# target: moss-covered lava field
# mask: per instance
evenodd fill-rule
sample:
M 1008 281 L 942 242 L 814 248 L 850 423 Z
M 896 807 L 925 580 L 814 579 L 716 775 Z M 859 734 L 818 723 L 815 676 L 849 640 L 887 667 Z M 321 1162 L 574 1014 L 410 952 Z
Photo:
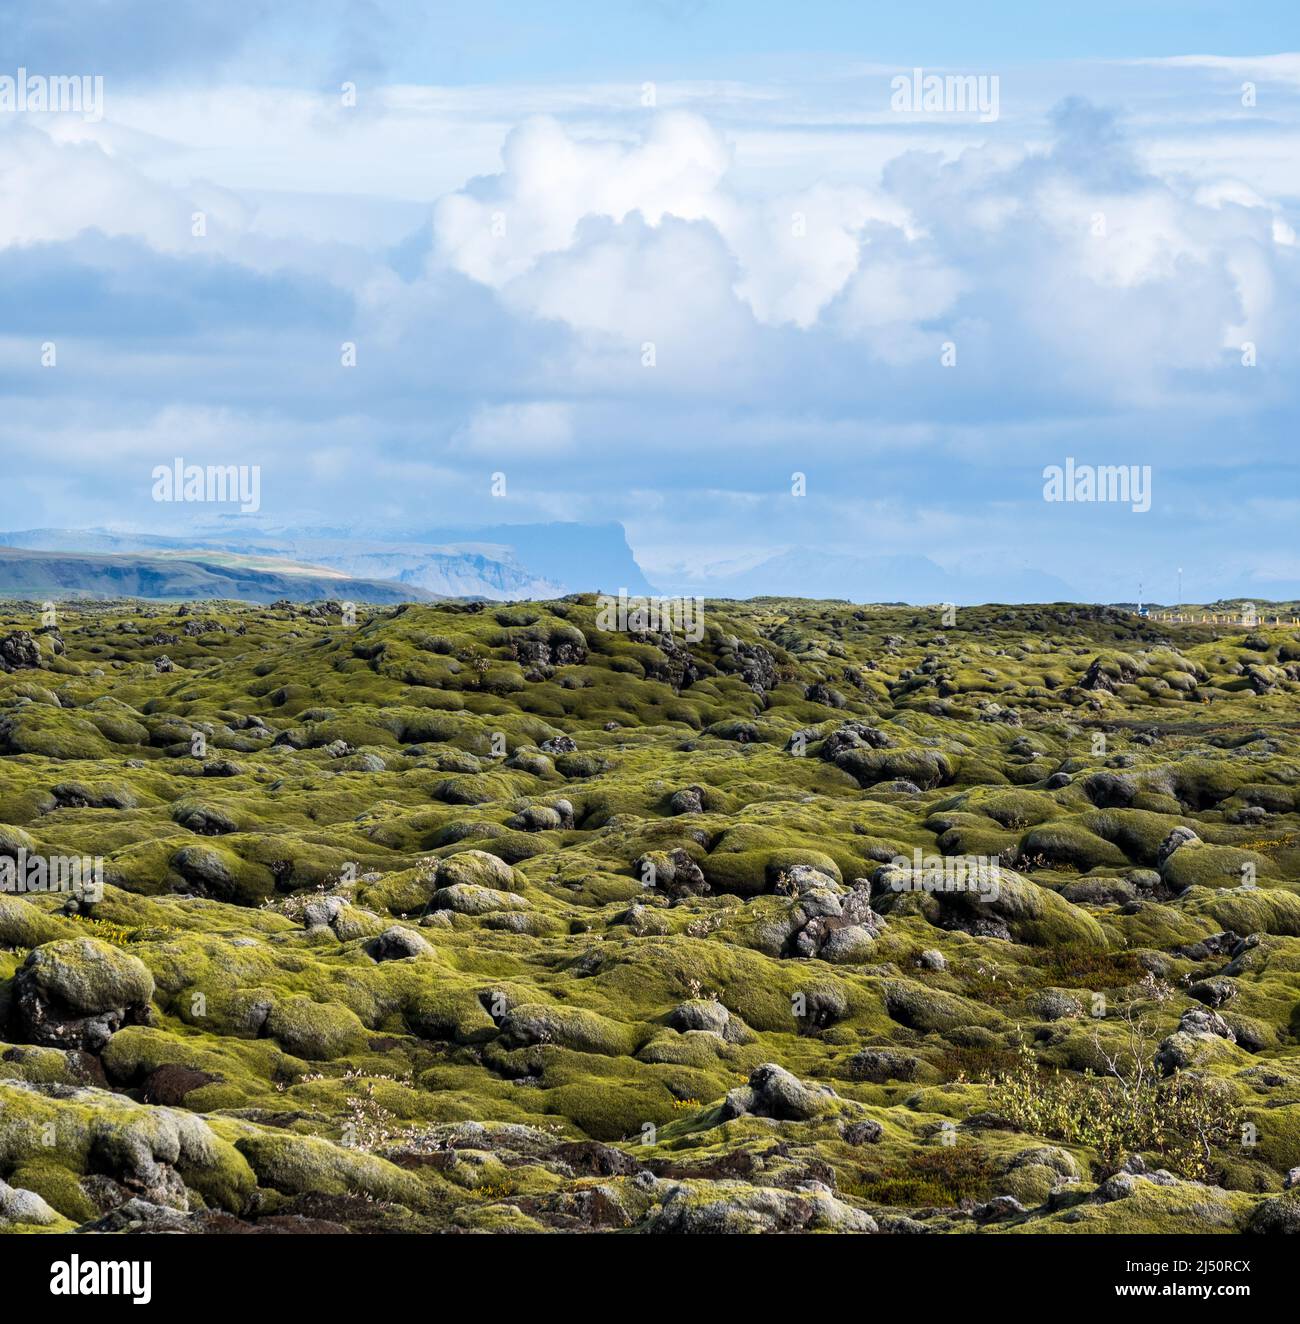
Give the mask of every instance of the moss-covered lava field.
M 337 606 L 106 603 L 0 606 L 0 963 L 0 1230 L 832 1232 L 900 1233 L 1270 1232 L 1300 1229 L 1300 634 L 1293 627 L 1159 624 L 1116 609 L 1067 605 L 939 610 L 788 600 L 707 603 L 702 638 L 600 628 L 595 597 L 550 602 L 361 608 L 354 623 Z M 47 861 L 102 860 L 103 891 L 24 890 Z M 975 856 L 992 865 L 995 886 L 964 886 L 955 867 Z

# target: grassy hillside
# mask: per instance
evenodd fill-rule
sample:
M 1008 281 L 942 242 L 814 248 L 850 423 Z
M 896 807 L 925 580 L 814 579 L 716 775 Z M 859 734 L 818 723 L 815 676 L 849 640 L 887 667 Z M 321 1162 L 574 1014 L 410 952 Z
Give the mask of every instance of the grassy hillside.
M 50 894 L 0 895 L 0 1182 L 41 1197 L 23 1228 L 154 1226 L 506 1230 L 1248 1231 L 1298 1225 L 1300 1209 L 1284 1185 L 1300 1160 L 1300 639 L 1295 628 L 1157 624 L 1113 609 L 1059 605 L 938 611 L 785 600 L 707 604 L 703 639 L 602 629 L 590 596 L 505 607 L 445 603 L 367 610 L 349 627 L 329 605 L 163 607 L 122 602 L 75 604 L 44 630 L 34 605 L 0 605 L 0 858 L 102 856 L 107 887 L 93 905 Z M 898 857 L 985 860 L 997 885 L 926 890 Z

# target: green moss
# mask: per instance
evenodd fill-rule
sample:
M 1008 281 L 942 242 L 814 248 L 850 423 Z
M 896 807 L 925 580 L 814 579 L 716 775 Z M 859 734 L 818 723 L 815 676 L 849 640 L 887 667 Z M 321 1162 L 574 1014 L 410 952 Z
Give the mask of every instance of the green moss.
M 76 1174 L 55 1163 L 32 1161 L 15 1168 L 7 1177 L 9 1184 L 38 1194 L 56 1211 L 75 1224 L 92 1221 L 100 1212 L 82 1190 Z
M 277 1000 L 271 1008 L 266 1021 L 266 1030 L 286 1052 L 308 1061 L 320 1061 L 342 1057 L 359 1052 L 366 1043 L 365 1028 L 352 1010 L 334 1003 L 318 1002 L 302 995 Z
M 146 1004 L 153 997 L 154 981 L 146 965 L 136 957 L 94 938 L 68 938 L 47 943 L 31 951 L 22 968 L 23 975 L 38 994 L 53 1000 L 75 1014 L 89 1015 L 111 1009 Z
M 288 1194 L 320 1193 L 330 1195 L 359 1194 L 421 1210 L 434 1203 L 432 1194 L 420 1180 L 383 1159 L 314 1137 L 225 1127 L 237 1150 L 248 1162 L 260 1185 Z
M 579 1229 L 604 1216 L 608 1227 L 847 1226 L 867 1207 L 923 1216 L 925 1206 L 1010 1193 L 1033 1212 L 983 1230 L 1219 1230 L 1245 1225 L 1300 1158 L 1289 1130 L 1300 980 L 1300 753 L 1288 680 L 1261 696 L 1236 667 L 1283 665 L 1287 634 L 1245 651 L 1207 627 L 1166 626 L 1078 607 L 967 608 L 944 629 L 923 609 L 767 600 L 710 604 L 706 637 L 690 646 L 690 678 L 678 647 L 598 628 L 594 597 L 495 608 L 449 603 L 367 614 L 356 628 L 305 608 L 220 607 L 210 617 L 226 628 L 188 635 L 171 606 L 70 606 L 61 625 L 68 651 L 33 674 L 0 675 L 0 851 L 102 854 L 109 883 L 102 902 L 77 911 L 62 896 L 0 895 L 0 1026 L 21 1038 L 19 970 L 53 1009 L 143 998 L 98 1054 L 18 1043 L 0 1045 L 0 1179 L 24 1179 L 68 1219 L 85 1218 L 87 1173 L 147 1183 L 144 1155 L 204 1205 L 256 1221 L 316 1191 L 386 1228 Z M 1149 994 L 1154 1046 L 1171 1035 L 1258 1129 L 1258 1145 L 1215 1144 L 1214 1169 L 1229 1189 L 1145 1186 L 1109 1204 L 1056 1190 L 1066 1176 L 1043 1136 L 973 1124 L 1030 1035 L 1043 1068 L 1084 1083 L 1125 1045 L 1120 1009 Z M 877 931 L 844 966 L 797 955 L 792 933 L 810 917 L 789 893 L 799 865 L 826 876 L 818 904 L 873 876 Z M 877 869 L 913 852 L 1000 857 L 997 894 L 891 892 Z M 801 1122 L 724 1114 L 723 1100 L 768 1061 L 839 1096 Z M 1186 987 L 1223 975 L 1236 994 L 1219 1011 L 1240 1042 L 1179 1032 Z M 641 884 L 637 862 L 695 862 L 709 890 L 685 896 Z M 415 960 L 376 960 L 370 940 L 398 919 L 430 946 Z M 620 1169 L 620 1159 L 557 1149 L 595 1139 L 664 1174 L 657 1186 Z M 720 1008 L 715 1030 L 673 1027 L 681 1007 Z M 1101 1141 L 1069 1143 L 1080 1176 L 1104 1165 Z M 175 634 L 176 674 L 154 672 L 158 630 Z M 835 1182 L 837 1205 L 796 1190 L 810 1180 Z M 1182 826 L 1200 838 L 1160 860 L 1169 832 Z M 1047 1016 L 1047 995 L 1078 1005 L 1080 1015 Z M 924 1216 L 933 1231 L 969 1229 L 969 1220 Z M 955 1158 L 938 1133 L 945 1122 L 960 1131 Z M 572 827 L 540 811 L 568 800 Z M 199 730 L 209 757 L 190 757 Z

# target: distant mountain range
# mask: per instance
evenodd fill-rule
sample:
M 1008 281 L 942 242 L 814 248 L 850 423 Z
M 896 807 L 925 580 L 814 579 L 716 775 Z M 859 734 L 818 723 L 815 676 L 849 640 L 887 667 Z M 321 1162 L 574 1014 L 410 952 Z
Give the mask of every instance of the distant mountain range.
M 971 558 L 951 569 L 918 554 L 856 554 L 797 546 L 757 556 L 657 572 L 652 585 L 635 558 L 621 524 L 567 522 L 431 528 L 279 526 L 240 517 L 217 519 L 186 534 L 150 534 L 102 528 L 74 529 L 42 528 L 0 533 L 0 548 L 14 549 L 0 558 L 0 596 L 136 596 L 158 598 L 228 597 L 252 601 L 330 597 L 377 603 L 453 598 L 498 601 L 556 598 L 574 592 L 670 593 L 737 599 L 765 596 L 841 599 L 857 603 L 905 602 L 915 605 L 1084 601 L 1078 587 L 1048 572 Z M 1300 597 L 1300 583 L 1280 579 L 1268 581 L 1226 569 L 1212 583 L 1197 581 L 1203 597 L 1289 600 Z
M 280 596 L 299 599 L 308 584 L 318 590 L 307 597 L 349 597 L 358 601 L 383 602 L 443 597 L 506 600 L 557 597 L 569 592 L 594 589 L 648 593 L 653 591 L 633 557 L 621 524 L 553 523 L 384 533 L 327 528 L 292 530 L 216 526 L 188 536 L 140 534 L 103 529 L 38 529 L 0 533 L 0 545 L 46 557 L 7 558 L 7 572 L 0 570 L 0 594 L 101 596 L 110 581 L 136 585 L 115 589 L 120 594 L 148 597 L 228 596 L 268 602 Z M 236 576 L 243 592 L 194 592 L 201 579 L 194 566 L 225 580 Z M 79 558 L 51 559 L 50 553 L 79 554 Z

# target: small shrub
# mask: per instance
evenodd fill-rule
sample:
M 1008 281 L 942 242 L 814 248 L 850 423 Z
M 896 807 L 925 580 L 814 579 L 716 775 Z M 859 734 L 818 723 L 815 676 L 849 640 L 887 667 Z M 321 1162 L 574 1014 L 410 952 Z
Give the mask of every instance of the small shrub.
M 1226 1144 L 1240 1129 L 1237 1105 L 1205 1079 L 1185 1072 L 1163 1080 L 1143 1070 L 1113 1077 L 1042 1070 L 1028 1045 L 1022 1045 L 1016 1067 L 995 1077 L 989 1095 L 990 1108 L 1021 1131 L 1095 1149 L 1106 1169 L 1115 1170 L 1130 1152 L 1156 1153 L 1167 1168 L 1187 1178 L 1200 1181 L 1213 1174 L 1213 1147 Z

